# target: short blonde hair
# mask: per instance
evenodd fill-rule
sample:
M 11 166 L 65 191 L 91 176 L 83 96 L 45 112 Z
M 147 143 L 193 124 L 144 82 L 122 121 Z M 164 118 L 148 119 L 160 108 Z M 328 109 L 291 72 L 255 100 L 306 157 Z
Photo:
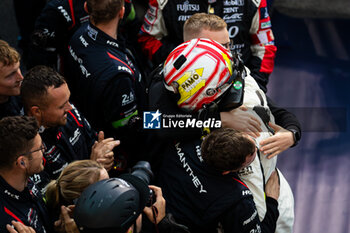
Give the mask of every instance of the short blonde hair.
M 1 62 L 3 66 L 7 66 L 12 65 L 20 61 L 20 54 L 12 47 L 6 42 L 2 40 L 0 40 L 0 64 Z
M 197 38 L 201 31 L 204 29 L 212 31 L 220 31 L 227 27 L 226 23 L 223 19 L 216 15 L 204 13 L 197 13 L 193 15 L 188 19 L 186 21 L 183 28 L 183 37 L 186 38 L 190 37 L 193 38 Z
M 71 163 L 66 167 L 63 170 L 57 180 L 53 180 L 47 185 L 46 190 L 45 196 L 47 205 L 50 211 L 55 211 L 53 212 L 59 213 L 59 209 L 61 205 L 68 205 L 73 204 L 73 200 L 79 197 L 86 187 L 96 182 L 100 179 L 100 174 L 103 167 L 102 165 L 94 161 L 90 160 L 79 160 Z

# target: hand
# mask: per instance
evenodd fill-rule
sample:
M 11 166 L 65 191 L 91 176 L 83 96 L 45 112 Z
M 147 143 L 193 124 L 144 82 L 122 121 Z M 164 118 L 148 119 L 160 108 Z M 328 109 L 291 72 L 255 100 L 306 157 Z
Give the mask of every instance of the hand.
M 162 195 L 162 191 L 161 188 L 155 186 L 149 185 L 149 188 L 152 189 L 155 194 L 156 198 L 156 202 L 150 207 L 148 207 L 146 206 L 143 211 L 151 222 L 153 223 L 154 221 L 152 209 L 153 208 L 155 212 L 156 222 L 157 225 L 166 215 L 165 211 L 166 202 Z
M 80 233 L 80 232 L 73 218 L 72 217 L 75 206 L 73 205 L 67 206 L 69 207 L 61 206 L 60 220 L 55 221 L 54 226 L 55 226 L 55 230 L 59 232 L 72 233 Z
M 14 221 L 15 220 L 11 221 L 11 223 L 14 227 L 14 229 L 11 225 L 7 224 L 6 226 L 6 230 L 7 228 L 8 232 L 13 233 L 35 233 L 35 230 L 31 227 L 26 226 L 20 222 Z
M 120 144 L 120 140 L 115 140 L 111 138 L 104 139 L 104 135 L 103 131 L 100 131 L 98 135 L 98 141 L 95 141 L 94 145 L 92 146 L 92 150 L 91 154 L 90 159 L 98 162 L 102 164 L 108 172 L 113 166 L 114 160 L 114 156 L 113 149 Z
M 293 133 L 277 125 L 270 122 L 269 125 L 275 132 L 276 133 L 272 136 L 260 142 L 260 151 L 264 153 L 264 155 L 268 155 L 267 158 L 271 158 L 279 154 L 290 147 L 294 144 L 294 140 Z
M 280 192 L 280 190 L 279 177 L 277 172 L 276 170 L 272 172 L 271 175 L 266 184 L 265 189 L 266 196 L 273 198 L 276 200 L 278 200 Z
M 260 126 L 260 121 L 250 113 L 246 112 L 248 110 L 247 107 L 242 105 L 241 107 L 232 110 L 228 112 L 220 112 L 220 115 L 222 123 L 222 127 L 235 129 L 241 132 L 244 132 L 253 137 L 256 138 L 260 136 L 259 132 L 263 131 L 262 130 Z

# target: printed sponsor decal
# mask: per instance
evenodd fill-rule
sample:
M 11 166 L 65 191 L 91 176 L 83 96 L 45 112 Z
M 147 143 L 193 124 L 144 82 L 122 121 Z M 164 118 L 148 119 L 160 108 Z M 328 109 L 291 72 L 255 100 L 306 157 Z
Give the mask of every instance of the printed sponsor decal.
M 203 159 L 201 155 L 201 148 L 198 144 L 196 147 L 196 153 L 198 158 L 200 162 L 203 162 Z
M 155 15 L 150 14 L 146 14 L 145 16 L 145 20 L 149 22 L 150 23 L 154 23 L 152 22 L 156 19 Z
M 229 23 L 242 21 L 242 19 L 243 13 L 233 13 L 235 14 L 228 15 L 224 15 L 224 17 L 223 18 L 226 23 Z
M 151 27 L 147 22 L 146 24 L 146 20 L 142 26 L 143 28 L 146 32 L 149 32 Z
M 83 63 L 82 59 L 78 57 L 74 51 L 71 47 L 70 45 L 69 47 L 69 51 L 71 55 L 76 62 L 78 62 L 80 68 L 83 75 L 87 78 L 91 75 L 82 63 Z
M 84 46 L 84 47 L 88 47 L 89 44 L 87 42 L 83 36 L 81 35 L 79 38 L 82 43 Z
M 133 103 L 135 99 L 134 96 L 134 95 L 131 91 L 128 96 L 128 94 L 123 94 L 122 97 L 122 106 L 124 106 L 128 104 Z
M 55 174 L 59 174 L 68 164 L 69 163 L 65 163 L 62 167 L 57 170 L 56 170 L 51 173 Z
M 15 200 L 19 200 L 19 195 L 12 194 L 11 192 L 6 189 L 4 192 L 6 194 L 12 198 L 17 199 Z
M 271 21 L 266 21 L 268 22 L 262 22 L 261 25 L 261 29 L 271 28 Z
M 186 158 L 182 150 L 179 146 L 181 144 L 177 143 L 175 146 L 176 148 L 180 163 L 182 164 L 182 166 L 186 172 L 190 177 L 192 181 L 195 188 L 199 189 L 199 193 L 207 193 L 207 192 L 204 188 L 204 187 L 198 177 L 194 174 L 193 170 L 189 164 L 187 163 Z
M 132 72 L 130 71 L 131 70 L 124 66 L 118 66 L 118 70 L 126 71 L 127 72 L 132 75 Z
M 81 133 L 78 127 L 74 132 L 74 135 L 73 136 L 69 138 L 69 142 L 74 146 L 75 144 L 79 139 L 81 135 Z
M 224 14 L 237 13 L 239 8 L 240 7 L 227 7 L 222 9 L 225 11 L 223 12 Z
M 244 176 L 255 173 L 253 171 L 253 169 L 251 165 L 248 166 L 243 168 L 238 172 L 239 176 Z
M 184 75 L 176 82 L 180 85 L 179 86 L 178 90 L 181 97 L 178 101 L 178 105 L 182 103 L 192 96 L 205 85 L 205 79 L 202 79 L 204 68 L 199 68 L 194 70 L 185 72 Z
M 98 33 L 99 32 L 88 25 L 87 29 L 88 31 L 88 35 L 94 40 L 96 40 Z
M 179 15 L 178 17 L 178 21 L 185 21 L 192 16 L 190 15 Z
M 243 190 L 242 192 L 242 196 L 251 195 L 252 195 L 251 191 L 249 190 Z
M 119 48 L 119 47 L 118 43 L 108 40 L 107 41 L 106 43 L 109 45 Z
M 151 6 L 151 4 L 148 10 L 147 14 L 150 13 L 148 14 L 156 15 L 157 8 L 155 6 Z
M 268 12 L 267 7 L 262 7 L 264 8 L 260 8 L 260 19 L 265 19 L 269 17 L 269 16 Z
M 224 0 L 223 2 L 224 6 L 243 6 L 244 4 L 244 0 Z
M 234 44 L 231 46 L 231 50 L 233 50 L 237 52 L 238 53 L 243 53 L 241 52 L 243 48 L 244 50 L 245 45 L 243 44 Z
M 58 8 L 63 15 L 67 22 L 71 22 L 73 20 L 71 18 L 65 9 L 61 6 L 58 7 Z
M 229 35 L 230 39 L 234 38 L 239 32 L 239 27 L 237 26 L 231 26 L 228 30 Z
M 248 224 L 257 217 L 257 210 L 255 210 L 253 214 L 247 219 L 243 222 L 243 226 Z
M 180 12 L 185 12 L 185 13 L 189 11 L 196 11 L 196 12 L 200 10 L 199 4 L 190 4 L 188 0 L 187 0 L 182 4 L 177 4 L 177 11 Z

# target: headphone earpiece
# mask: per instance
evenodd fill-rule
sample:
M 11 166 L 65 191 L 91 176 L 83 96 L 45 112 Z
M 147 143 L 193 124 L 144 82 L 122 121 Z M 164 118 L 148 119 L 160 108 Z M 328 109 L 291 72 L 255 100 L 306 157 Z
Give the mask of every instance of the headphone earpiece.
M 23 160 L 19 163 L 21 163 L 21 165 L 25 166 L 25 164 Z

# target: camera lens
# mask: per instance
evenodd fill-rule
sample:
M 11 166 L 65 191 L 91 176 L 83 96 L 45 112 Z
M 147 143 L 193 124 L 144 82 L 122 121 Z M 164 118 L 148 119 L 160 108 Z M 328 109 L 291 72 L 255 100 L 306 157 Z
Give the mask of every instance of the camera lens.
M 144 161 L 140 161 L 132 168 L 132 172 L 131 174 L 139 178 L 148 185 L 153 177 L 153 172 L 151 171 L 151 167 L 149 163 L 150 162 Z
M 145 184 L 149 185 L 151 180 L 153 177 L 153 172 L 151 171 L 151 167 L 149 163 L 146 161 L 139 161 L 132 169 L 132 173 L 130 174 L 142 180 Z M 149 199 L 146 204 L 146 206 L 151 206 L 152 204 L 156 199 L 155 195 L 151 189 L 150 190 Z

